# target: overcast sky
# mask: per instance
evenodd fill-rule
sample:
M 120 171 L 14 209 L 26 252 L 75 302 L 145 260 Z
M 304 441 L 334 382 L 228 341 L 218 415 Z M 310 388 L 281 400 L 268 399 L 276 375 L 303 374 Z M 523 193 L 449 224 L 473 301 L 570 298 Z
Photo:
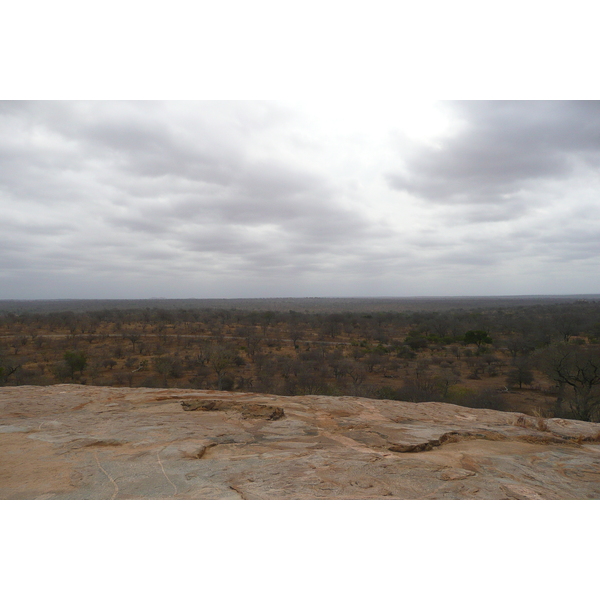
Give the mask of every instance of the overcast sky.
M 400 102 L 380 102 L 156 102 L 66 102 L 60 101 L 0 102 L 0 298 L 5 299 L 88 298 L 138 298 L 572 294 L 599 293 L 600 241 L 600 102 L 539 101 Z

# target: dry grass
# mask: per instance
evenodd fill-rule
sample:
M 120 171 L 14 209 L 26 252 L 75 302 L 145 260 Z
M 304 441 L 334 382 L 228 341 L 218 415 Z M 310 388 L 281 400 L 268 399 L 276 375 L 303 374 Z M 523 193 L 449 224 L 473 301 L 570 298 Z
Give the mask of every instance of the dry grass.
M 548 423 L 546 419 L 542 417 L 529 418 L 524 415 L 519 415 L 515 420 L 514 425 L 528 429 L 536 430 L 538 431 L 545 432 L 549 431 Z

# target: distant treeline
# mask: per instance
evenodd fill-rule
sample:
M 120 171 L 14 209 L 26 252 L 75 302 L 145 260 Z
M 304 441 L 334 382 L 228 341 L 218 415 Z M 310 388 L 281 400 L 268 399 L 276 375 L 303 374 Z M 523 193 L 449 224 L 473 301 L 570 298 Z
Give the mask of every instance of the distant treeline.
M 409 337 L 404 342 L 417 347 L 432 343 L 451 343 L 463 340 L 465 333 L 473 330 L 484 331 L 498 342 L 518 337 L 526 340 L 534 347 L 544 346 L 554 341 L 569 341 L 571 337 L 584 336 L 592 340 L 600 340 L 600 301 L 577 300 L 566 303 L 553 303 L 487 308 L 447 308 L 443 310 L 395 310 L 377 311 L 359 310 L 362 300 L 356 298 L 351 310 L 316 311 L 278 310 L 206 307 L 168 307 L 168 302 L 183 303 L 196 301 L 165 301 L 166 306 L 135 306 L 139 301 L 106 301 L 129 304 L 129 307 L 116 306 L 84 311 L 67 309 L 69 301 L 52 301 L 65 303 L 60 311 L 13 311 L 0 313 L 0 326 L 12 327 L 13 325 L 46 327 L 50 330 L 66 329 L 73 334 L 93 333 L 97 327 L 110 323 L 118 330 L 136 324 L 184 325 L 180 333 L 194 333 L 194 324 L 202 324 L 215 333 L 223 326 L 249 326 L 266 328 L 275 326 L 298 327 L 303 326 L 319 332 L 322 339 L 333 339 L 344 333 L 385 343 L 409 329 Z M 71 301 L 91 303 L 104 301 Z
M 594 295 L 495 296 L 435 297 L 415 297 L 291 298 L 190 299 L 172 299 L 156 298 L 129 300 L 107 299 L 19 300 L 0 300 L 0 314 L 46 313 L 70 311 L 78 313 L 91 311 L 114 310 L 158 309 L 172 310 L 183 309 L 232 309 L 256 311 L 290 311 L 327 313 L 340 312 L 377 312 L 434 311 L 506 308 L 571 303 L 581 301 L 595 302 L 600 301 L 600 294 Z

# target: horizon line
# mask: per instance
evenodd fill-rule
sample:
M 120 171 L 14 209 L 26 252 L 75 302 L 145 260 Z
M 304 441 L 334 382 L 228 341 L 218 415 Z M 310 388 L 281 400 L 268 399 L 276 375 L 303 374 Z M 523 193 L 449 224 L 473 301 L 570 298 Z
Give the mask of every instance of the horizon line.
M 498 294 L 476 295 L 434 295 L 378 296 L 280 296 L 226 297 L 147 297 L 125 298 L 79 298 L 75 297 L 65 298 L 40 298 L 28 299 L 18 298 L 0 299 L 0 302 L 52 302 L 75 301 L 133 301 L 166 300 L 174 301 L 179 300 L 299 300 L 348 299 L 423 299 L 454 298 L 458 299 L 465 298 L 527 298 L 560 297 L 570 298 L 587 296 L 592 297 L 600 297 L 600 292 L 594 293 L 550 294 Z

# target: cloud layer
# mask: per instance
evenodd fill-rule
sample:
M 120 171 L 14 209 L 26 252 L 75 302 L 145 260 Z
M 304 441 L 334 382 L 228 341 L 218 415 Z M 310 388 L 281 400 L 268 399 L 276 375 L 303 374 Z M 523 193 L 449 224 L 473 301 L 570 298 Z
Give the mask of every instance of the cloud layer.
M 121 297 L 215 297 L 595 293 L 599 251 L 600 204 L 596 195 L 600 154 L 600 102 L 458 102 L 437 104 L 422 111 L 362 106 L 344 107 L 331 119 L 332 110 L 265 102 L 0 102 L 0 294 L 2 298 Z M 437 131 L 413 125 L 440 121 Z

